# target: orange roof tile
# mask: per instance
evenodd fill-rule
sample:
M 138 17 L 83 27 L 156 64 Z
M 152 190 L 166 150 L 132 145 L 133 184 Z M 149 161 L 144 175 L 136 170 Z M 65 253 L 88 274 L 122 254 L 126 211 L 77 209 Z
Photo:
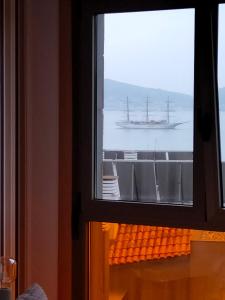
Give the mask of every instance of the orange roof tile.
M 185 229 L 163 227 L 149 226 L 137 225 L 119 224 L 119 226 L 116 238 L 110 248 L 109 255 L 109 264 L 112 265 L 132 263 L 137 262 L 149 260 L 165 258 L 191 254 L 190 253 L 190 240 L 191 230 Z

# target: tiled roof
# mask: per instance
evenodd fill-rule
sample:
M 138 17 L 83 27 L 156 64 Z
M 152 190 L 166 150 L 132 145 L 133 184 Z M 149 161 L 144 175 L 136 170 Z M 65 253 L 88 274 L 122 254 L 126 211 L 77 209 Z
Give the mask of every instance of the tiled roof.
M 149 226 L 137 225 L 119 224 L 119 226 L 116 238 L 110 248 L 109 255 L 109 264 L 114 265 L 131 263 L 149 260 L 165 258 L 191 254 L 190 253 L 190 238 L 191 230 L 187 229 L 182 229 L 163 227 Z

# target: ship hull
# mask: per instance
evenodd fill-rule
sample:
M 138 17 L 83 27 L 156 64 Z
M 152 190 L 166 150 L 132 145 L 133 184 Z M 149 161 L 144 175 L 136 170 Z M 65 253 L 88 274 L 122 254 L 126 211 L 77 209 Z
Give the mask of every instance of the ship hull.
M 127 122 L 119 122 L 115 123 L 121 128 L 126 129 L 155 129 L 153 130 L 160 129 L 175 129 L 177 126 L 182 124 L 183 123 L 178 123 L 162 124 L 156 124 L 146 123 L 134 124 Z

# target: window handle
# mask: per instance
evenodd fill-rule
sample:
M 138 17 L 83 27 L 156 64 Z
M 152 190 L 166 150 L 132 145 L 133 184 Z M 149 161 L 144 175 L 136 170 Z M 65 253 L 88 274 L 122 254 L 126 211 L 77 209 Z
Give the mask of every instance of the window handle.
M 209 112 L 200 112 L 199 115 L 200 115 L 199 119 L 199 123 L 198 125 L 201 137 L 204 142 L 208 142 L 210 140 L 212 129 L 212 114 Z

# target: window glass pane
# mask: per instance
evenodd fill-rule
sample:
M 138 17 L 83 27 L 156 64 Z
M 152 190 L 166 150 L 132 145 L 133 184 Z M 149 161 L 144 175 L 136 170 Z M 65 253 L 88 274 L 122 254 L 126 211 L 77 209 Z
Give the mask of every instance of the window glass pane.
M 97 177 L 96 184 L 97 198 L 106 200 L 148 202 L 192 205 L 193 177 L 192 167 L 193 163 L 193 98 L 194 76 L 194 9 L 181 9 L 177 10 L 108 14 L 102 15 L 97 18 L 98 30 L 98 38 L 97 61 L 98 65 L 97 82 L 97 154 Z
M 218 52 L 219 50 L 218 59 L 218 77 L 219 95 L 220 123 L 220 130 L 221 150 L 222 167 L 223 197 L 223 204 L 225 204 L 225 192 L 224 194 L 225 188 L 225 125 L 224 127 L 225 121 L 225 4 L 221 4 L 220 6 L 219 4 L 219 35 Z
M 217 232 L 198 231 L 194 230 L 164 227 L 93 222 L 91 223 L 90 250 L 90 288 L 91 300 L 113 300 L 123 300 L 127 299 L 132 300 L 147 300 L 151 299 L 170 300 L 220 300 L 225 298 L 225 288 L 224 284 L 225 276 L 224 260 L 225 254 L 225 233 Z

